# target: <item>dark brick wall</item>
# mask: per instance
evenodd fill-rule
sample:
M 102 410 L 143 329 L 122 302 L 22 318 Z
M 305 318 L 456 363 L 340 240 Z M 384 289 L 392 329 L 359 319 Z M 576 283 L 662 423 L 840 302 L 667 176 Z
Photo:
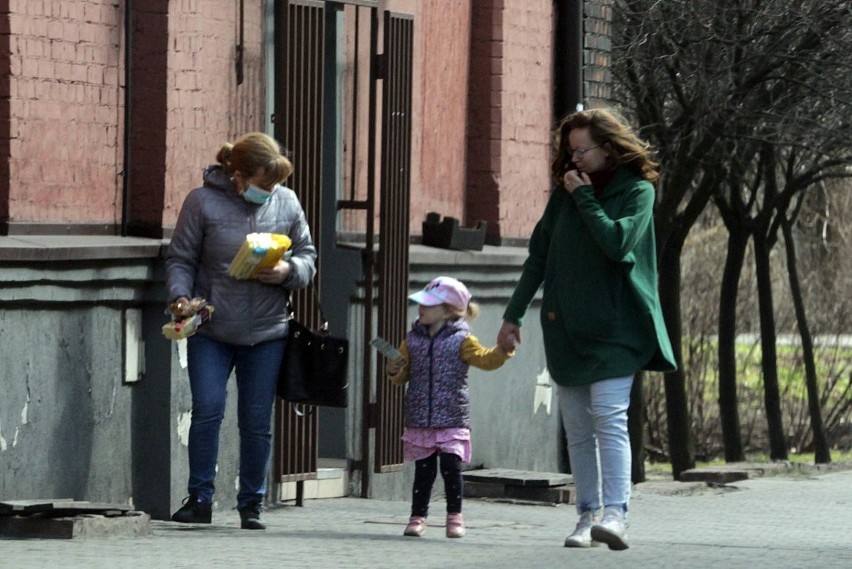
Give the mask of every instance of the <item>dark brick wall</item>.
M 587 0 L 585 4 L 585 32 L 583 57 L 584 69 L 584 95 L 588 107 L 597 107 L 611 104 L 611 38 L 612 0 Z

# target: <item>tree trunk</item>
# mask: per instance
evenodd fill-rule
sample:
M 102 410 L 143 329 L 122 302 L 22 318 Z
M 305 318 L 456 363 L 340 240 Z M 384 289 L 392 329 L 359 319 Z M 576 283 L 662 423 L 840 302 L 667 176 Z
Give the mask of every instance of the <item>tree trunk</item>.
M 764 399 L 770 448 L 770 458 L 774 460 L 786 460 L 788 456 L 783 426 L 777 368 L 776 337 L 773 297 L 771 283 L 769 251 L 765 239 L 766 231 L 762 229 L 754 233 L 754 245 L 760 321 L 760 329 L 762 356 L 762 368 L 764 383 Z
M 721 286 L 718 321 L 719 397 L 719 406 L 725 458 L 726 462 L 745 461 L 738 408 L 737 380 L 736 340 L 737 302 L 738 288 L 748 242 L 748 231 L 729 228 L 727 252 Z
M 631 401 L 628 410 L 628 428 L 630 436 L 631 452 L 631 479 L 634 484 L 646 481 L 644 461 L 645 462 L 644 442 L 645 410 L 643 392 L 644 373 L 640 371 L 635 376 L 631 392 Z
M 681 255 L 683 244 L 681 239 L 670 238 L 664 246 L 660 256 L 659 278 L 660 298 L 666 325 L 678 366 L 677 371 L 664 375 L 669 449 L 673 476 L 676 481 L 682 472 L 695 466 L 694 452 L 685 382 L 685 375 L 682 364 L 681 311 L 680 303 L 681 273 Z
M 784 237 L 789 279 L 792 299 L 794 304 L 797 322 L 802 342 L 803 355 L 806 373 L 806 384 L 810 419 L 813 436 L 813 444 L 816 464 L 826 464 L 831 462 L 831 455 L 820 408 L 818 383 L 812 337 L 807 320 L 798 272 L 798 266 L 791 226 L 791 222 L 785 219 L 781 225 Z

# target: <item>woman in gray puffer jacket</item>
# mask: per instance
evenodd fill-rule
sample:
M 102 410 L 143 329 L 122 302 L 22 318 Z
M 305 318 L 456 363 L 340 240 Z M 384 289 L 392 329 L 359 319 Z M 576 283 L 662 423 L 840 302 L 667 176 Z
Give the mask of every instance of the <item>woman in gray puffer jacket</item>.
M 220 424 L 224 416 L 227 383 L 232 371 L 236 373 L 240 438 L 239 488 L 237 500 L 242 529 L 266 529 L 260 514 L 271 447 L 271 418 L 278 374 L 286 344 L 290 290 L 307 287 L 314 277 L 316 253 L 302 207 L 293 191 L 281 185 L 292 172 L 292 164 L 282 154 L 277 141 L 262 133 L 249 133 L 232 144 L 225 144 L 217 155 L 218 164 L 205 168 L 203 186 L 190 192 L 183 205 L 166 255 L 167 291 L 171 311 L 181 317 L 191 298 L 202 297 L 216 309 L 209 323 L 187 340 L 188 372 L 192 396 L 192 414 L 188 448 L 190 473 L 186 503 L 172 516 L 173 521 L 188 523 L 211 523 Z M 287 255 L 274 267 L 261 270 L 254 279 L 238 280 L 228 275 L 228 267 L 249 233 L 284 233 L 293 241 Z

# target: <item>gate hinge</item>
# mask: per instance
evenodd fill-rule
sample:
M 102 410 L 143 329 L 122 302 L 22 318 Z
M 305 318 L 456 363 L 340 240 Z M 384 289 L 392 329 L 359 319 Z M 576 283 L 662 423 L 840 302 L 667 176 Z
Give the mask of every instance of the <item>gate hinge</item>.
M 386 79 L 387 71 L 387 58 L 386 54 L 382 53 L 374 56 L 375 75 L 377 79 Z

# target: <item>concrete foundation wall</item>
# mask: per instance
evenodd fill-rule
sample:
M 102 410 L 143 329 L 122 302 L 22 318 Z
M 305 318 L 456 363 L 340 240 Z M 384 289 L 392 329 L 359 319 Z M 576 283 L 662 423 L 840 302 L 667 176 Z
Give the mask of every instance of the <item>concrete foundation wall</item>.
M 164 323 L 163 272 L 158 240 L 135 240 L 145 246 L 142 254 L 132 247 L 116 251 L 108 258 L 57 260 L 49 263 L 21 260 L 0 262 L 0 383 L 5 390 L 0 402 L 0 499 L 71 498 L 81 500 L 128 503 L 158 519 L 167 519 L 185 497 L 188 474 L 187 447 L 191 405 L 184 344 L 165 340 L 159 330 Z M 474 466 L 557 471 L 561 463 L 560 430 L 553 391 L 544 370 L 537 301 L 529 309 L 519 354 L 495 372 L 470 371 Z M 473 332 L 484 345 L 492 345 L 525 256 L 524 249 L 486 247 L 483 252 L 457 252 L 412 245 L 411 292 L 418 290 L 437 275 L 453 275 L 468 284 L 481 314 L 472 322 Z M 350 310 L 348 335 L 351 341 L 351 401 L 348 410 L 325 420 L 345 425 L 321 430 L 324 436 L 338 437 L 319 446 L 344 448 L 345 459 L 361 459 L 363 368 L 363 303 L 355 299 Z M 238 441 L 235 382 L 230 380 L 228 405 L 220 436 L 215 509 L 234 508 L 238 476 Z M 412 472 L 410 464 L 401 473 L 371 474 L 371 497 L 409 499 Z M 360 495 L 360 474 L 357 470 L 350 479 L 350 494 Z M 409 323 L 417 316 L 414 304 L 409 307 Z M 104 247 L 84 249 L 103 256 Z M 43 255 L 57 255 L 57 249 L 45 248 Z M 6 249 L 5 259 L 16 254 Z
M 0 400 L 0 496 L 6 499 L 68 498 L 126 504 L 132 502 L 130 446 L 132 388 L 122 384 L 122 315 L 119 309 L 107 307 L 68 307 L 41 309 L 0 309 L 0 333 L 4 339 L 0 346 L 0 359 L 3 363 L 4 395 Z
M 0 267 L 0 381 L 4 395 L 0 400 L 0 499 L 12 500 L 61 498 L 130 504 L 160 519 L 167 519 L 185 496 L 188 476 L 187 447 L 191 402 L 183 345 L 164 339 L 159 330 L 168 319 L 164 312 L 163 276 L 159 241 L 136 240 L 137 246 L 121 246 L 109 257 L 107 240 L 92 246 L 96 238 L 64 238 L 66 244 L 84 240 L 90 245 L 77 248 L 8 249 L 10 238 L 3 238 Z M 238 473 L 238 442 L 234 380 L 229 384 L 229 403 L 222 427 L 215 508 L 234 508 Z M 17 255 L 45 260 L 7 260 Z M 51 238 L 26 238 L 29 245 Z

